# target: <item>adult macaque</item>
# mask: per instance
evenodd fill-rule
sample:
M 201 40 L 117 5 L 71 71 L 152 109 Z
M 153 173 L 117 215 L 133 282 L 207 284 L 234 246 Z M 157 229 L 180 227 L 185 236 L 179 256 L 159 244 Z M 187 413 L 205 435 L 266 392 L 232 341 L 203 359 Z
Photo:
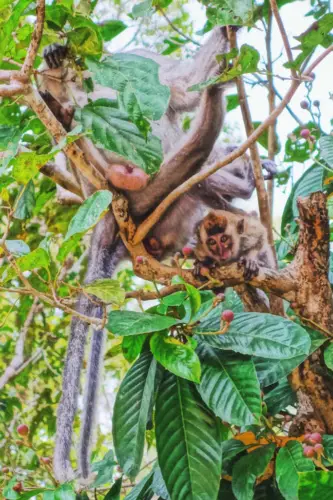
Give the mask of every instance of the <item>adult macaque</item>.
M 235 214 L 222 210 L 213 210 L 201 222 L 197 232 L 198 236 L 198 242 L 194 250 L 197 261 L 195 267 L 197 274 L 202 276 L 205 270 L 217 265 L 227 265 L 235 262 L 244 267 L 244 277 L 246 281 L 250 281 L 254 277 L 258 275 L 260 266 L 270 267 L 274 267 L 274 259 L 271 248 L 267 240 L 267 233 L 266 229 L 258 219 L 252 216 Z
M 124 190 L 129 201 L 130 211 L 135 220 L 141 220 L 171 191 L 206 165 L 220 160 L 223 155 L 220 146 L 214 146 L 224 120 L 223 86 L 211 87 L 202 92 L 187 92 L 188 87 L 217 74 L 221 68 L 216 59 L 217 54 L 229 52 L 224 28 L 216 28 L 194 58 L 186 61 L 178 61 L 144 50 L 135 50 L 134 54 L 153 59 L 160 65 L 159 73 L 160 81 L 170 87 L 171 97 L 167 111 L 158 122 L 152 122 L 152 133 L 161 139 L 164 155 L 164 161 L 157 175 L 150 180 L 139 167 L 111 152 L 97 147 L 88 138 L 81 138 L 77 142 L 87 158 L 116 188 Z M 148 237 L 146 244 L 159 259 L 168 251 L 183 246 L 183 239 L 187 239 L 193 234 L 194 226 L 203 217 L 202 208 L 208 204 L 217 208 L 229 208 L 229 201 L 235 197 L 250 198 L 254 188 L 253 172 L 249 161 L 246 157 L 237 160 L 212 176 L 173 204 L 160 222 Z M 73 423 L 77 408 L 81 371 L 89 325 L 75 317 L 72 321 L 71 331 L 63 377 L 63 393 L 58 408 L 56 443 L 54 459 L 55 477 L 62 482 L 73 479 L 74 475 L 69 457 L 71 448 Z M 49 69 L 43 71 L 39 79 L 40 90 L 51 110 L 69 129 L 74 126 L 70 119 L 74 105 L 83 106 L 91 99 L 114 98 L 116 94 L 112 89 L 95 86 L 95 90 L 87 96 L 73 70 L 66 62 L 66 48 L 53 45 L 44 56 Z M 88 478 L 90 470 L 90 454 L 103 354 L 104 332 L 94 330 L 92 337 L 84 401 L 84 412 L 79 445 L 78 472 L 81 477 Z M 86 282 L 110 277 L 119 261 L 125 257 L 127 252 L 118 234 L 114 215 L 110 212 L 97 224 L 92 237 Z M 79 298 L 77 309 L 82 314 L 102 318 L 103 308 L 83 295 Z M 189 133 L 182 132 L 179 118 L 182 111 L 195 111 L 196 115 Z M 91 194 L 93 187 L 75 171 L 85 196 Z

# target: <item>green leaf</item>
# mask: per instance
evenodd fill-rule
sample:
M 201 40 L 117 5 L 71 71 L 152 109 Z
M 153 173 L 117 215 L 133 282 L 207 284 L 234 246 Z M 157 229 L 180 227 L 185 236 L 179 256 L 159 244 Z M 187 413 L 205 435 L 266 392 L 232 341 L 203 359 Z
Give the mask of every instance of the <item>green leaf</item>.
M 323 187 L 323 167 L 316 165 L 309 168 L 294 185 L 286 203 L 283 214 L 281 224 L 281 232 L 283 236 L 288 234 L 285 229 L 286 225 L 292 223 L 299 214 L 297 206 L 297 198 L 309 196 L 312 193 L 318 191 L 322 191 Z
M 84 201 L 70 222 L 69 225 L 65 240 L 67 240 L 76 233 L 83 233 L 95 225 L 106 212 L 112 200 L 112 195 L 110 191 L 104 190 L 96 192 Z
M 125 500 L 150 500 L 153 498 L 154 494 L 153 490 L 151 488 L 152 482 L 153 480 L 154 470 L 150 471 L 148 475 L 146 476 L 132 489 L 128 495 L 126 495 Z
M 8 484 L 5 485 L 3 491 L 4 498 L 7 500 L 16 500 L 20 498 L 20 497 L 19 493 L 15 492 L 12 488 L 17 482 L 17 480 L 15 477 L 11 479 Z
M 114 484 L 110 490 L 106 495 L 104 498 L 104 500 L 120 500 L 120 497 L 122 485 L 122 477 L 120 477 Z
M 182 305 L 185 300 L 188 294 L 184 291 L 179 291 L 165 297 L 162 299 L 162 303 L 167 306 L 178 306 Z
M 120 100 L 132 121 L 135 122 L 143 116 L 152 120 L 159 120 L 167 109 L 170 97 L 170 91 L 169 87 L 160 83 L 158 73 L 159 69 L 159 65 L 154 61 L 145 57 L 127 53 L 119 53 L 105 59 L 101 62 L 93 60 L 87 60 L 88 69 L 94 74 L 94 80 L 104 86 L 113 88 L 120 93 Z
M 15 261 L 21 272 L 30 271 L 34 269 L 44 268 L 47 269 L 50 263 L 50 259 L 49 255 L 45 250 L 41 248 L 37 248 L 37 249 L 24 256 L 20 257 Z M 2 276 L 2 281 L 6 282 L 10 280 L 16 276 L 15 270 L 11 267 L 7 266 Z
M 303 472 L 299 473 L 299 488 L 298 493 L 301 500 L 332 500 L 333 482 L 333 472 L 325 471 L 312 471 L 310 472 Z
M 12 160 L 11 164 L 13 168 L 12 171 L 12 175 L 18 183 L 27 184 L 39 171 L 39 169 L 54 157 L 55 153 L 53 153 L 38 155 L 33 152 L 22 152 Z
M 238 500 L 253 500 L 253 489 L 256 478 L 263 474 L 274 454 L 275 448 L 275 444 L 270 444 L 256 449 L 252 452 L 241 458 L 238 461 L 233 468 L 232 477 L 232 490 Z
M 75 500 L 76 497 L 73 485 L 71 484 L 65 483 L 55 490 L 55 500 Z
M 46 488 L 36 488 L 38 489 L 31 490 L 22 494 L 18 497 L 21 500 L 28 500 L 31 498 L 38 498 L 38 495 L 43 494 L 43 497 L 45 497 L 46 490 L 44 489 Z M 52 493 L 54 493 L 53 491 Z
M 121 33 L 127 28 L 126 24 L 119 20 L 111 20 L 104 23 L 100 26 L 100 30 L 103 40 L 106 42 L 110 41 Z
M 155 333 L 150 340 L 150 347 L 153 354 L 157 361 L 168 370 L 178 376 L 198 383 L 200 382 L 201 368 L 199 359 L 190 342 L 186 344 L 181 343 L 179 340 L 172 337 L 167 337 L 161 333 Z
M 166 487 L 165 482 L 162 475 L 160 467 L 156 467 L 155 469 L 154 467 L 154 473 L 152 485 L 152 489 L 157 496 L 162 498 L 164 500 L 170 500 L 170 497 Z
M 276 458 L 276 478 L 278 485 L 280 491 L 286 500 L 298 500 L 298 484 L 299 480 L 298 476 L 298 472 L 314 471 L 315 467 L 313 461 L 305 457 L 303 453 L 303 446 L 297 441 L 289 441 L 286 446 L 280 449 Z
M 242 354 L 258 356 L 271 359 L 286 359 L 291 358 L 297 355 L 308 355 L 311 343 L 309 336 L 305 329 L 291 321 L 284 318 L 269 314 L 259 313 L 240 313 L 235 315 L 235 317 L 225 335 L 204 335 L 199 338 L 212 346 L 221 349 L 233 350 Z M 200 324 L 195 333 L 200 334 L 200 331 L 210 331 L 208 320 L 204 326 Z
M 97 472 L 97 476 L 92 486 L 94 488 L 98 488 L 98 487 L 107 483 L 112 483 L 113 479 L 114 466 L 117 464 L 114 458 L 114 454 L 112 450 L 109 450 L 106 454 L 101 461 L 92 464 L 92 471 Z
M 295 404 L 296 400 L 296 394 L 292 390 L 290 386 L 287 378 L 286 378 L 279 381 L 278 385 L 267 394 L 265 396 L 264 400 L 267 406 L 269 414 L 274 416 L 282 410 L 284 410 L 287 406 Z
M 30 253 L 30 249 L 28 245 L 22 240 L 6 240 L 5 243 L 6 247 L 9 252 L 15 256 L 19 256 L 24 255 Z
M 135 478 L 139 471 L 143 455 L 146 427 L 150 405 L 154 390 L 154 384 L 157 364 L 150 352 L 144 352 L 129 370 L 122 382 L 116 397 L 113 418 L 113 437 L 117 459 L 125 474 L 131 478 Z
M 181 323 L 178 319 L 166 316 L 162 316 L 155 314 L 135 312 L 133 311 L 111 311 L 108 316 L 108 320 L 107 327 L 113 334 L 123 336 L 132 335 L 136 335 L 144 333 L 149 333 L 164 330 L 176 324 Z
M 325 456 L 331 460 L 333 460 L 333 436 L 331 435 L 323 435 L 323 444 L 325 452 Z
M 254 364 L 252 360 L 238 355 L 231 354 L 202 343 L 198 347 L 198 351 L 199 357 L 202 363 L 202 373 L 201 382 L 199 388 L 199 393 L 209 408 L 219 417 L 224 421 L 236 425 L 243 426 L 258 423 L 258 419 L 261 414 L 261 406 L 260 387 L 256 374 Z
M 130 122 L 129 118 L 126 112 L 119 109 L 117 102 L 107 99 L 100 99 L 90 103 L 81 109 L 77 109 L 75 115 L 76 120 L 83 124 L 84 130 L 91 131 L 91 136 L 96 145 L 114 152 L 129 160 L 141 168 L 149 175 L 157 172 L 162 161 L 163 156 L 161 142 L 157 137 L 150 135 L 145 139 L 134 124 Z
M 333 344 L 331 343 L 324 351 L 324 360 L 327 367 L 331 370 L 333 370 Z
M 146 0 L 142 2 L 141 2 L 133 7 L 132 11 L 132 15 L 133 19 L 136 19 L 140 17 L 144 17 L 149 15 L 153 12 L 152 7 L 152 0 Z
M 35 205 L 35 190 L 33 182 L 30 180 L 27 185 L 24 186 L 20 192 L 18 202 L 17 202 L 14 214 L 14 218 L 22 220 L 26 219 L 32 216 Z
M 105 303 L 110 303 L 115 304 L 119 306 L 123 305 L 125 300 L 125 291 L 121 286 L 118 280 L 110 279 L 99 279 L 83 287 L 87 292 L 94 295 L 100 299 Z
M 253 0 L 202 0 L 202 3 L 207 6 L 207 13 L 206 11 L 207 18 L 212 24 L 221 26 L 232 25 L 247 25 L 252 23 L 253 13 Z
M 144 344 L 147 337 L 143 334 L 144 335 L 137 335 L 124 337 L 122 343 L 122 351 L 124 356 L 127 361 L 131 363 L 138 357 L 142 350 Z
M 99 56 L 102 54 L 103 46 L 103 41 L 98 26 L 91 20 L 86 17 L 78 15 L 74 16 L 71 16 L 70 23 L 73 29 L 67 33 L 68 41 L 74 53 L 79 55 L 88 56 Z
M 329 135 L 321 137 L 319 141 L 321 158 L 332 168 L 333 168 L 333 136 Z
M 63 263 L 68 255 L 70 253 L 76 249 L 80 240 L 83 235 L 83 233 L 78 233 L 63 242 L 59 249 L 57 256 L 57 260 L 61 263 Z
M 325 342 L 326 338 L 324 335 L 304 325 L 303 328 L 309 335 L 311 342 L 309 353 L 307 354 L 296 355 L 287 359 L 273 360 L 256 357 L 254 359 L 258 376 L 261 386 L 265 387 L 273 384 L 279 381 L 281 378 L 286 376 L 293 371 L 293 369 L 300 365 L 309 354 L 311 354 L 321 346 Z
M 228 112 L 233 110 L 236 109 L 239 105 L 239 101 L 238 94 L 234 94 L 230 95 L 225 96 L 227 100 L 227 104 L 226 108 Z
M 193 384 L 166 371 L 160 387 L 156 405 L 156 442 L 159 465 L 171 499 L 184 500 L 190 499 L 195 500 L 209 500 L 216 499 L 219 487 L 221 470 L 221 426 L 220 422 L 203 403 Z

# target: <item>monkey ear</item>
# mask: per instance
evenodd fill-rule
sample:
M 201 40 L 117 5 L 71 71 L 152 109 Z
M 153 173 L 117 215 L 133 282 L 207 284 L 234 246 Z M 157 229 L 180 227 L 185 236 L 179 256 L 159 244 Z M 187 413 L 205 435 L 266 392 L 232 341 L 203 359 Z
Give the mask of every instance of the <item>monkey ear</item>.
M 244 219 L 240 219 L 237 223 L 237 230 L 238 234 L 242 234 L 244 231 L 244 221 L 245 223 Z

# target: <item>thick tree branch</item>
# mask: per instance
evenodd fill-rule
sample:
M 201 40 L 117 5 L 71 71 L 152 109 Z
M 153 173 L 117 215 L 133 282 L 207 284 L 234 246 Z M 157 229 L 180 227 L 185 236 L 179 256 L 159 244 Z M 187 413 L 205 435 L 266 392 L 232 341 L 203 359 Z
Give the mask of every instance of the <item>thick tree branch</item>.
M 285 49 L 288 60 L 290 64 L 293 64 L 293 57 L 288 38 L 287 34 L 285 30 L 284 25 L 280 16 L 279 10 L 277 5 L 276 0 L 270 0 L 270 5 L 275 19 L 278 25 L 281 35 Z M 292 78 L 296 78 L 298 77 L 297 73 L 295 69 L 291 68 L 291 74 Z
M 332 45 L 324 51 L 309 67 L 300 80 L 293 80 L 287 92 L 279 105 L 274 110 L 248 138 L 244 143 L 231 153 L 226 156 L 222 161 L 217 163 L 213 166 L 204 169 L 180 185 L 167 196 L 144 222 L 140 224 L 133 240 L 133 244 L 137 244 L 142 241 L 155 224 L 159 221 L 171 204 L 197 184 L 201 182 L 221 168 L 227 165 L 245 153 L 248 148 L 252 145 L 269 126 L 282 112 L 290 101 L 305 78 L 309 76 L 322 60 L 326 57 L 333 51 Z
M 22 67 L 20 71 L 20 77 L 24 78 L 28 81 L 31 74 L 34 63 L 38 50 L 42 36 L 43 32 L 44 21 L 45 15 L 45 0 L 38 0 L 36 8 L 36 21 L 35 26 L 25 60 Z

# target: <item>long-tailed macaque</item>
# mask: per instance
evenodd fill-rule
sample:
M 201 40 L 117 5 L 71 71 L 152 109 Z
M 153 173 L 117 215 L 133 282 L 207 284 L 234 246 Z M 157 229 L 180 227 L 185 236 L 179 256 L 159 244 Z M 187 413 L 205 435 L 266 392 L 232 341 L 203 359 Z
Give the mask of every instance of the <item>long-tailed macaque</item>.
M 221 210 L 213 210 L 202 221 L 199 226 L 197 232 L 198 241 L 194 251 L 197 260 L 195 267 L 196 272 L 199 276 L 203 274 L 203 268 L 210 268 L 217 265 L 227 265 L 235 262 L 244 267 L 244 277 L 247 282 L 259 273 L 260 266 L 270 267 L 274 267 L 274 259 L 272 251 L 267 239 L 267 233 L 266 229 L 256 217 L 243 214 L 236 214 Z
M 178 61 L 144 50 L 135 50 L 134 54 L 152 59 L 158 63 L 160 81 L 170 87 L 171 97 L 167 111 L 158 122 L 152 122 L 152 132 L 162 140 L 164 160 L 157 175 L 150 180 L 137 166 L 113 153 L 96 147 L 88 138 L 81 138 L 77 142 L 87 158 L 116 188 L 124 190 L 129 201 L 131 215 L 138 221 L 143 219 L 167 194 L 203 167 L 216 162 L 225 154 L 221 146 L 215 144 L 222 127 L 224 118 L 223 86 L 210 87 L 202 92 L 187 92 L 188 87 L 217 74 L 221 68 L 215 56 L 229 51 L 224 28 L 216 28 L 192 60 Z M 207 205 L 217 208 L 228 208 L 233 197 L 250 198 L 254 188 L 254 179 L 250 161 L 245 156 L 222 169 L 173 204 L 149 237 L 153 237 L 163 248 L 157 257 L 162 258 L 166 250 L 175 250 L 182 247 L 184 239 L 188 239 L 193 233 L 195 225 L 202 217 L 202 207 Z M 89 325 L 74 317 L 72 323 L 63 377 L 62 397 L 58 407 L 56 443 L 54 461 L 55 477 L 62 482 L 71 480 L 74 476 L 69 456 L 72 443 L 73 423 L 77 408 L 81 371 Z M 39 78 L 40 91 L 49 107 L 68 130 L 73 127 L 73 106 L 84 106 L 89 99 L 106 98 L 115 98 L 116 94 L 113 90 L 95 85 L 94 91 L 88 96 L 66 59 L 66 48 L 53 46 L 46 51 L 45 58 L 48 68 L 43 70 Z M 84 402 L 84 412 L 79 445 L 78 475 L 87 479 L 90 471 L 90 452 L 97 402 L 98 385 L 103 357 L 104 332 L 95 330 L 92 335 Z M 111 210 L 97 225 L 92 236 L 86 282 L 110 277 L 119 261 L 126 256 L 126 249 L 117 234 L 117 226 Z M 77 310 L 86 315 L 102 318 L 102 308 L 83 295 L 78 299 Z M 189 132 L 183 133 L 180 123 L 180 114 L 185 111 L 195 111 L 195 118 Z M 76 172 L 84 197 L 92 193 L 92 186 Z M 268 163 L 266 167 L 269 173 L 274 173 L 276 167 Z

